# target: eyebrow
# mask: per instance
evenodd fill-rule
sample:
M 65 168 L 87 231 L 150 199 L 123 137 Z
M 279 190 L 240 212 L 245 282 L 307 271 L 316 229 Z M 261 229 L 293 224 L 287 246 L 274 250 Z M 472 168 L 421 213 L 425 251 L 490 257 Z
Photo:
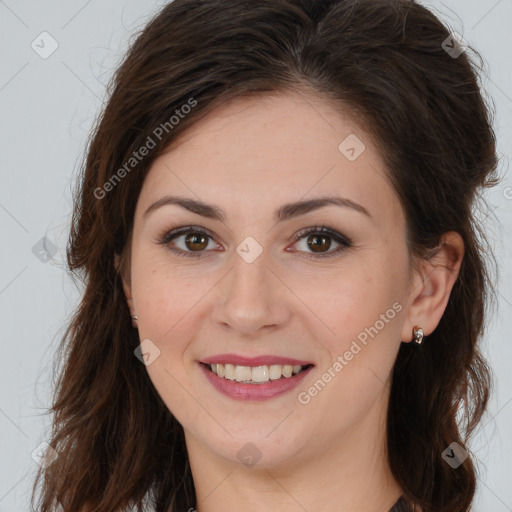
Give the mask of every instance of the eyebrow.
M 371 218 L 371 215 L 365 207 L 349 199 L 338 196 L 325 196 L 316 198 L 284 204 L 275 212 L 274 219 L 277 223 L 302 215 L 326 206 L 332 205 L 350 208 Z M 166 205 L 177 205 L 186 209 L 191 212 L 207 218 L 217 220 L 224 223 L 227 218 L 226 213 L 218 207 L 201 201 L 183 197 L 166 195 L 148 207 L 142 216 L 145 218 L 152 212 Z

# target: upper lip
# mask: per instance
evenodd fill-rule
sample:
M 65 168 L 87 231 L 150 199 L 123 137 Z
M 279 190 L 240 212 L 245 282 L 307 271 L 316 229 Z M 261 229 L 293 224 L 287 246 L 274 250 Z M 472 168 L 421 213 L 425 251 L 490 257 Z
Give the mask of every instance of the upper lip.
M 209 357 L 201 361 L 206 364 L 231 364 L 239 366 L 252 366 L 275 365 L 299 365 L 304 366 L 310 365 L 314 364 L 310 362 L 287 357 L 283 357 L 272 355 L 263 355 L 254 357 L 250 357 L 234 354 L 221 354 Z

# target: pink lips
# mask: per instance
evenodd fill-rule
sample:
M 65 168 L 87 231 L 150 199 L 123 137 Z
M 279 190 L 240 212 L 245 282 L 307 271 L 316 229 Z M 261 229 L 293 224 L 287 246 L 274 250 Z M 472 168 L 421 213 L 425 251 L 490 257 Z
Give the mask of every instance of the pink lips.
M 207 379 L 216 390 L 229 397 L 234 399 L 248 401 L 246 400 L 256 401 L 269 399 L 283 394 L 298 386 L 309 374 L 315 366 L 311 363 L 289 358 L 281 358 L 273 356 L 262 356 L 254 358 L 250 358 L 239 356 L 232 354 L 225 354 L 209 358 L 205 361 L 199 363 L 199 367 Z M 263 383 L 255 384 L 242 383 L 235 380 L 229 380 L 219 376 L 211 371 L 209 364 L 224 364 L 222 363 L 244 366 L 257 366 L 275 364 L 281 364 L 309 366 L 299 373 L 287 378 L 283 377 Z
M 201 361 L 202 362 L 208 364 L 231 364 L 241 366 L 252 366 L 275 365 L 296 365 L 307 366 L 313 364 L 311 362 L 288 358 L 270 355 L 265 355 L 254 357 L 249 357 L 232 354 L 220 354 L 215 356 L 209 357 Z

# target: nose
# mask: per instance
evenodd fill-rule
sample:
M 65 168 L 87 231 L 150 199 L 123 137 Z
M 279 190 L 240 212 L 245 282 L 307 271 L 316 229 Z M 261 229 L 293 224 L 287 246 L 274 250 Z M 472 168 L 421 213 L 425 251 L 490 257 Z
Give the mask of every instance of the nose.
M 213 321 L 222 328 L 244 337 L 257 337 L 265 332 L 282 327 L 289 319 L 291 314 L 289 304 L 290 292 L 274 270 L 268 266 L 268 262 L 263 252 L 255 261 L 249 263 L 237 255 L 234 258 L 234 264 L 232 268 L 216 288 L 216 298 L 213 310 Z

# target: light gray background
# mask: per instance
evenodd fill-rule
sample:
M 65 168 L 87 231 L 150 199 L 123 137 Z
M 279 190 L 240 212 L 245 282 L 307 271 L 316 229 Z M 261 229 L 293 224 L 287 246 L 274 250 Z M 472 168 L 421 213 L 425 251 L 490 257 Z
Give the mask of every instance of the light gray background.
M 71 190 L 92 123 L 102 104 L 106 84 L 126 48 L 130 35 L 142 28 L 149 17 L 167 2 L 147 0 L 74 0 L 65 2 L 0 0 L 0 174 L 0 225 L 1 229 L 0 310 L 2 341 L 0 385 L 0 512 L 20 512 L 28 510 L 28 498 L 36 468 L 31 454 L 46 437 L 50 418 L 42 414 L 50 404 L 52 358 L 69 316 L 78 303 L 79 293 L 65 272 L 65 251 L 71 212 Z M 493 207 L 485 222 L 500 265 L 499 306 L 492 318 L 484 350 L 495 372 L 497 388 L 488 413 L 471 445 L 478 459 L 481 472 L 474 512 L 512 512 L 512 373 L 509 368 L 512 363 L 512 262 L 512 181 L 508 169 L 512 143 L 512 36 L 512 0 L 484 1 L 452 0 L 443 2 L 424 2 L 483 55 L 488 65 L 483 86 L 495 101 L 497 113 L 495 125 L 501 158 L 500 172 L 506 176 L 502 185 L 485 196 Z M 46 59 L 41 58 L 30 45 L 44 30 L 58 42 L 58 49 Z M 55 245 L 56 253 L 50 261 L 42 262 L 31 250 L 45 236 Z

